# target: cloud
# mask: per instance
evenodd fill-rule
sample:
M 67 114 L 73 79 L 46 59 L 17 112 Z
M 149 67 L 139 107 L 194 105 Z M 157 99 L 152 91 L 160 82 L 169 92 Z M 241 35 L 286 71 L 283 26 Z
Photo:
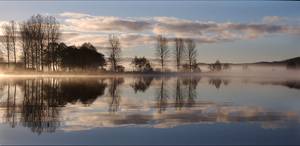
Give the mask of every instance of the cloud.
M 82 13 L 70 12 L 66 12 L 59 14 L 59 16 L 64 17 L 74 18 L 78 18 L 89 17 L 90 15 Z
M 65 25 L 70 27 L 74 29 L 75 31 L 86 32 L 99 32 L 97 31 L 106 32 L 139 32 L 148 29 L 151 25 L 150 23 L 146 21 L 128 18 L 123 18 L 111 16 L 91 16 L 86 14 L 74 13 L 66 12 L 68 13 L 64 13 L 60 14 L 60 16 L 65 17 Z
M 263 22 L 268 24 L 273 23 L 274 23 L 278 22 L 282 20 L 282 17 L 276 16 L 267 16 L 263 18 Z
M 68 33 L 70 34 L 65 34 L 65 36 L 63 39 L 64 42 L 68 45 L 73 45 L 78 46 L 86 42 L 90 42 L 91 43 L 99 49 L 101 49 L 109 47 L 108 44 L 108 34 L 81 34 L 81 35 L 77 33 Z M 139 46 L 150 45 L 155 43 L 155 36 L 143 34 L 129 33 L 125 33 L 127 34 L 120 34 L 119 36 L 121 44 L 121 47 L 124 49 L 137 47 Z
M 239 106 L 217 104 L 212 102 L 210 103 L 204 103 L 200 101 L 195 101 L 195 106 L 185 109 L 185 108 L 175 112 L 171 110 L 175 103 L 168 102 L 168 110 L 161 113 L 157 113 L 158 108 L 155 104 L 145 100 L 137 101 L 125 98 L 125 103 L 122 102 L 120 109 L 117 113 L 112 114 L 105 112 L 105 100 L 101 101 L 96 101 L 97 106 L 81 108 L 75 105 L 75 106 L 64 109 L 62 113 L 65 125 L 60 128 L 65 131 L 76 131 L 87 130 L 102 127 L 124 127 L 128 126 L 139 127 L 166 128 L 174 127 L 193 124 L 205 124 L 228 123 L 242 123 L 250 122 L 260 124 L 265 128 L 277 128 L 270 125 L 276 125 L 279 127 L 290 121 L 297 121 L 299 117 L 292 112 L 279 112 L 269 111 L 261 107 Z
M 277 16 L 269 16 L 262 18 L 262 22 L 254 23 L 217 22 L 211 21 L 205 21 L 181 19 L 174 17 L 129 17 L 101 16 L 94 16 L 87 14 L 67 12 L 59 15 L 63 18 L 63 30 L 77 32 L 82 34 L 86 37 L 79 37 L 75 38 L 71 41 L 80 42 L 84 40 L 89 41 L 89 40 L 101 44 L 105 38 L 101 37 L 96 37 L 97 35 L 106 36 L 106 42 L 108 33 L 115 33 L 120 35 L 122 43 L 126 49 L 126 47 L 135 47 L 142 44 L 153 43 L 155 36 L 161 34 L 171 39 L 175 38 L 175 37 L 190 38 L 194 39 L 197 43 L 214 43 L 227 41 L 231 41 L 253 39 L 260 37 L 276 34 L 293 34 L 300 35 L 300 25 L 290 25 L 287 23 L 279 23 L 279 21 L 287 20 Z

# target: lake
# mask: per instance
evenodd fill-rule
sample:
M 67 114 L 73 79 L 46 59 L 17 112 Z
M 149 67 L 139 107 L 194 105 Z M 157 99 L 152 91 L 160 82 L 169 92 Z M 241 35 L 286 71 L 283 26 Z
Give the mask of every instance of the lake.
M 109 76 L 105 77 L 30 77 L 0 78 L 0 144 L 101 144 L 105 145 L 126 144 L 152 145 L 159 144 L 175 144 L 179 145 L 192 144 L 198 145 L 205 144 L 300 144 L 300 80 L 290 79 L 259 77 L 229 77 L 207 76 Z

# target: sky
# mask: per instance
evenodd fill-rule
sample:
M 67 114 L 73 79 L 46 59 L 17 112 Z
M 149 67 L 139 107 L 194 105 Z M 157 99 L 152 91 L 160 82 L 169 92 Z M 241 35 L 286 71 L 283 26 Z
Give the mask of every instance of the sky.
M 76 0 L 76 1 L 65 0 L 63 1 L 0 1 L 0 23 L 4 23 L 10 20 L 14 20 L 20 22 L 27 19 L 34 14 L 51 15 L 56 17 L 60 23 L 63 34 L 61 41 L 65 42 L 70 45 L 79 45 L 85 42 L 89 42 L 96 46 L 99 52 L 108 52 L 104 49 L 108 44 L 108 34 L 116 34 L 120 37 L 123 57 L 144 56 L 150 58 L 155 58 L 155 36 L 159 35 L 163 35 L 171 40 L 177 37 L 194 39 L 197 44 L 198 56 L 198 61 L 209 63 L 216 61 L 218 59 L 222 62 L 232 62 L 236 63 L 280 60 L 300 56 L 300 2 L 294 1 L 287 2 L 281 1 L 185 1 L 183 2 L 177 1 L 86 1 Z M 172 40 L 169 44 L 170 49 L 174 48 Z

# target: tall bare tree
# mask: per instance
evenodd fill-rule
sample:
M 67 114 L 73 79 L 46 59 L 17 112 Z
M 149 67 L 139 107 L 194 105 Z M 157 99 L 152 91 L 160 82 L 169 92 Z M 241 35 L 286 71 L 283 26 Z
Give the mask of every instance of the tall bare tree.
M 184 53 L 184 42 L 182 38 L 175 38 L 175 49 L 174 54 L 176 62 L 176 67 L 178 72 L 179 71 L 181 66 L 182 60 L 184 56 L 183 57 Z
M 3 35 L 1 39 L 1 42 L 2 44 L 5 48 L 7 56 L 7 64 L 9 68 L 10 65 L 10 60 L 11 44 L 11 32 L 12 32 L 11 28 L 9 24 L 4 24 L 2 27 L 3 31 Z
M 194 64 L 195 65 L 197 61 L 197 59 L 196 61 L 198 53 L 196 49 L 196 45 L 194 41 L 194 40 L 191 39 L 187 39 L 186 42 L 186 52 L 188 64 L 189 70 L 191 73 L 193 69 Z
M 121 46 L 120 41 L 118 37 L 119 36 L 113 35 L 109 35 L 109 59 L 111 66 L 112 71 L 115 72 L 117 71 L 117 67 L 120 60 L 121 50 Z
M 51 70 L 51 68 L 54 72 L 55 68 L 55 43 L 56 45 L 60 37 L 60 27 L 59 23 L 56 19 L 55 17 L 51 16 L 47 16 L 45 19 L 46 26 L 45 24 L 46 29 L 46 33 L 47 47 L 45 59 L 46 60 L 46 64 L 48 64 L 48 70 Z
M 161 66 L 161 70 L 163 71 L 165 70 L 164 66 L 165 68 L 165 62 L 169 56 L 168 42 L 167 38 L 166 38 L 161 35 L 159 35 L 158 37 L 157 35 L 157 40 L 156 55 L 157 56 Z
M 59 39 L 60 33 L 59 28 L 59 24 L 55 18 L 56 17 L 50 16 L 35 15 L 25 22 L 21 23 L 20 26 L 21 43 L 23 48 L 24 62 L 25 68 L 31 68 L 37 70 L 44 70 L 44 67 L 48 67 L 48 70 L 54 70 L 55 54 L 55 49 L 57 45 L 57 43 Z
M 16 46 L 17 34 L 16 30 L 17 32 L 16 23 L 14 21 L 10 21 L 9 26 L 11 27 L 11 31 L 10 36 L 11 46 L 14 56 L 14 62 L 16 66 L 17 61 L 16 60 L 17 56 L 16 58 Z
M 20 29 L 20 40 L 21 38 L 20 42 L 22 49 L 24 65 L 25 70 L 27 68 L 29 68 L 29 56 L 31 44 L 30 38 L 31 40 L 31 38 L 29 34 L 29 30 L 28 26 L 25 21 L 24 23 L 20 23 L 19 27 Z

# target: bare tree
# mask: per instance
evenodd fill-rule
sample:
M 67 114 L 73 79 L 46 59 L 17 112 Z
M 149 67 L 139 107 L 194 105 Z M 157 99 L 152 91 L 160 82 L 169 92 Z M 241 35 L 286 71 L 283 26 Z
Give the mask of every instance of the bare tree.
M 29 64 L 29 53 L 31 45 L 31 44 L 28 25 L 24 22 L 25 23 L 20 23 L 19 27 L 20 29 L 20 40 L 21 38 L 20 42 L 22 49 L 23 56 L 24 66 L 25 69 L 28 68 Z
M 184 53 L 184 42 L 182 38 L 175 38 L 175 49 L 174 53 L 176 62 L 177 71 L 179 71 L 181 66 L 182 61 Z
M 20 28 L 21 42 L 23 49 L 22 49 L 24 57 L 24 64 L 25 68 L 31 68 L 37 70 L 44 70 L 44 66 L 48 66 L 48 70 L 51 70 L 51 64 L 52 66 L 52 70 L 54 70 L 55 54 L 55 47 L 59 39 L 60 33 L 59 28 L 59 24 L 53 16 L 49 16 L 35 15 L 28 20 L 27 21 L 20 24 Z
M 112 71 L 115 72 L 117 71 L 118 64 L 120 60 L 121 48 L 120 42 L 119 38 L 115 35 L 110 35 L 109 38 L 109 59 L 111 66 Z
M 48 70 L 51 70 L 51 68 L 54 72 L 55 68 L 55 43 L 56 45 L 60 37 L 60 26 L 58 22 L 55 17 L 51 16 L 47 16 L 45 19 L 46 34 L 47 48 L 46 52 L 47 52 L 45 57 L 46 63 L 48 66 Z
M 158 36 L 157 37 L 157 41 L 156 54 L 160 63 L 161 67 L 161 70 L 163 71 L 165 70 L 164 68 L 166 59 L 169 57 L 168 41 L 167 38 L 164 37 L 160 35 Z
M 9 24 L 5 24 L 2 26 L 3 30 L 3 34 L 1 42 L 5 48 L 6 49 L 7 57 L 7 64 L 9 68 L 10 65 L 10 60 L 11 44 L 11 26 L 10 28 Z
M 10 38 L 11 44 L 11 48 L 13 52 L 14 56 L 14 60 L 15 66 L 17 62 L 16 59 L 16 46 L 17 34 L 16 30 L 17 32 L 16 23 L 14 21 L 10 21 L 9 25 L 11 28 Z
M 187 59 L 188 63 L 189 71 L 192 72 L 193 68 L 197 62 L 196 60 L 197 56 L 196 44 L 195 44 L 194 40 L 191 39 L 187 39 L 186 42 L 186 51 Z

